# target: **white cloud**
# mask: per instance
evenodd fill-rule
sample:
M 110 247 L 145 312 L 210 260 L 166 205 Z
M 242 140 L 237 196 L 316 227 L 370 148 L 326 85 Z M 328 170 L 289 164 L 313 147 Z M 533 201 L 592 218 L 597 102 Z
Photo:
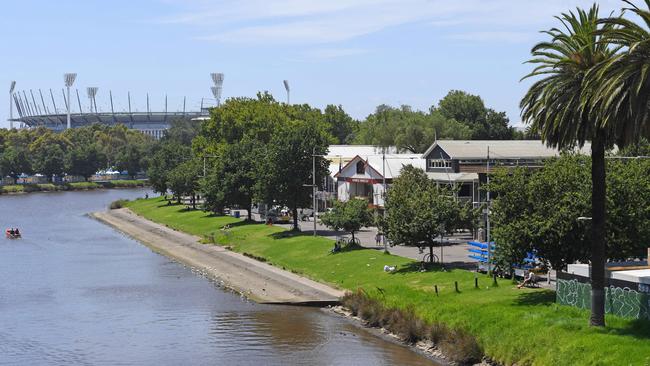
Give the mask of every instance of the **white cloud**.
M 357 0 L 194 0 L 190 2 L 177 0 L 188 11 L 159 20 L 163 23 L 197 27 L 202 34 L 197 39 L 230 43 L 265 44 L 320 44 L 341 42 L 382 31 L 389 28 L 404 25 L 422 23 L 427 24 L 438 31 L 451 33 L 446 37 L 460 40 L 521 42 L 528 39 L 526 34 L 542 29 L 553 23 L 553 16 L 579 6 L 588 8 L 592 4 L 591 0 Z M 622 6 L 621 0 L 600 0 L 603 15 Z
M 319 48 L 317 49 L 308 50 L 305 54 L 308 58 L 321 60 L 324 59 L 331 59 L 343 57 L 353 56 L 368 53 L 368 50 L 364 49 L 356 48 Z
M 470 32 L 451 34 L 447 37 L 451 39 L 474 42 L 496 42 L 519 43 L 529 43 L 535 40 L 537 35 L 535 32 L 500 31 L 477 31 L 475 32 Z

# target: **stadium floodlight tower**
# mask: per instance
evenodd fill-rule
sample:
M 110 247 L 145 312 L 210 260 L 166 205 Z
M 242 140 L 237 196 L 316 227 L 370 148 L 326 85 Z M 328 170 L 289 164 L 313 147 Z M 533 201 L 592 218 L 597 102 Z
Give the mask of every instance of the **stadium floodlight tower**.
M 13 129 L 13 92 L 15 88 L 16 82 L 17 81 L 12 81 L 10 85 L 9 96 L 9 104 L 10 108 L 9 115 L 10 129 Z
M 220 101 L 222 92 L 222 88 L 224 79 L 224 74 L 222 73 L 211 73 L 211 77 L 214 84 L 214 87 L 211 88 L 214 97 L 215 97 L 217 104 L 217 106 L 220 106 Z
M 287 95 L 287 103 L 289 106 L 290 102 L 290 89 L 288 80 L 283 80 L 283 82 Z
M 213 95 L 217 103 L 217 107 L 221 106 L 220 105 L 220 101 L 221 97 L 222 89 L 221 87 L 213 86 L 211 89 Z
M 65 85 L 67 90 L 67 129 L 71 129 L 71 118 L 70 109 L 71 105 L 70 94 L 70 89 L 74 83 L 75 80 L 77 75 L 76 73 L 65 73 L 64 76 Z
M 87 87 L 87 94 L 90 101 L 90 110 L 92 114 L 93 108 L 93 104 L 95 113 L 97 113 L 97 109 L 95 97 L 97 93 L 98 89 L 97 87 Z

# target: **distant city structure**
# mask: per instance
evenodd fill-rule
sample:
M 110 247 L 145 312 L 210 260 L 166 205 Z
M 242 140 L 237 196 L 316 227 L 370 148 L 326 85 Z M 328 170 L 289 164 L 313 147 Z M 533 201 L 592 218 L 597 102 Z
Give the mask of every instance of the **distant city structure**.
M 43 90 L 39 89 L 20 90 L 16 89 L 16 82 L 11 82 L 10 93 L 10 113 L 9 120 L 11 128 L 17 124 L 22 128 L 34 128 L 42 126 L 55 131 L 62 131 L 68 128 L 76 128 L 94 124 L 111 125 L 122 124 L 131 129 L 137 130 L 156 139 L 161 138 L 169 127 L 172 121 L 176 119 L 207 119 L 209 115 L 209 108 L 220 105 L 224 75 L 220 73 L 211 73 L 214 84 L 210 89 L 214 98 L 201 98 L 200 104 L 196 103 L 187 104 L 187 100 L 184 96 L 181 110 L 168 110 L 168 103 L 167 96 L 164 97 L 164 109 L 152 111 L 148 92 L 146 96 L 146 111 L 140 111 L 132 107 L 132 97 L 130 92 L 126 92 L 127 110 L 115 110 L 112 90 L 102 94 L 98 87 L 87 87 L 83 103 L 78 89 L 71 89 L 77 74 L 66 74 L 64 78 L 65 82 L 60 92 L 50 89 Z M 101 105 L 108 106 L 107 110 L 98 109 L 97 99 L 105 101 Z M 18 115 L 14 117 L 14 106 Z

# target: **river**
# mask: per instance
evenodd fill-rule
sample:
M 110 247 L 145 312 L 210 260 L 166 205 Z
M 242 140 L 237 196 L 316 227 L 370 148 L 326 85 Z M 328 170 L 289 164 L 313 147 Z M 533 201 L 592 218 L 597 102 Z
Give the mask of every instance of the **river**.
M 0 239 L 0 364 L 7 365 L 389 365 L 432 365 L 431 361 L 401 346 L 377 337 L 347 320 L 315 308 L 263 305 L 250 302 L 181 265 L 151 251 L 135 241 L 88 217 L 87 213 L 104 209 L 114 199 L 142 197 L 145 190 L 102 190 L 78 192 L 38 193 L 0 196 L 0 227 L 20 227 L 24 237 L 19 240 Z

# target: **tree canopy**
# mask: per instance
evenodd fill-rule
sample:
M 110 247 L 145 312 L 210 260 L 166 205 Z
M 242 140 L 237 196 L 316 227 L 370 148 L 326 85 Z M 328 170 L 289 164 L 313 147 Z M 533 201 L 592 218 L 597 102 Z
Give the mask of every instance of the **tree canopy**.
M 423 247 L 429 247 L 431 255 L 433 247 L 439 245 L 439 238 L 456 230 L 460 221 L 460 213 L 461 207 L 454 196 L 453 191 L 444 186 L 439 186 L 433 181 L 429 179 L 424 171 L 409 165 L 403 168 L 399 177 L 395 179 L 387 192 L 385 207 L 387 216 L 383 223 L 384 232 L 393 244 Z M 429 258 L 433 262 L 433 254 Z

